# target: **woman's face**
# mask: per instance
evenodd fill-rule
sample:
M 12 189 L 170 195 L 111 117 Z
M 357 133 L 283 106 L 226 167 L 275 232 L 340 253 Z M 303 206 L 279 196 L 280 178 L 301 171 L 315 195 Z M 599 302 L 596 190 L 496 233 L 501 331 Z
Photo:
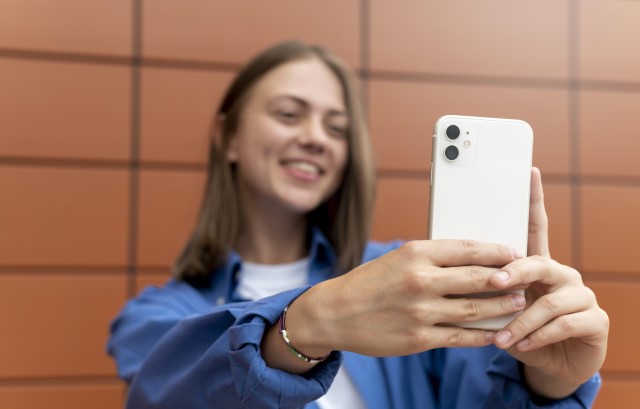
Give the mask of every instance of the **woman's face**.
M 349 124 L 341 86 L 337 78 L 325 64 L 313 57 L 284 64 L 272 70 L 256 83 L 242 112 L 236 133 L 232 135 L 227 158 L 236 164 L 237 183 L 242 202 L 249 208 L 279 208 L 298 214 L 304 214 L 314 209 L 335 192 L 342 179 L 348 156 L 347 132 Z

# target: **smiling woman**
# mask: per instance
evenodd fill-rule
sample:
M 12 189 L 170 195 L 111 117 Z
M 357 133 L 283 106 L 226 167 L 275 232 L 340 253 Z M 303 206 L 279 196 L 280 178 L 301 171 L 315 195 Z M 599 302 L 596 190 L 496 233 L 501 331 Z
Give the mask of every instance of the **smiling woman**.
M 369 140 L 353 75 L 339 59 L 321 48 L 290 41 L 263 51 L 238 74 L 218 108 L 212 132 L 208 181 L 197 225 L 175 264 L 175 278 L 160 288 L 148 288 L 128 303 L 113 322 L 108 349 L 117 362 L 119 375 L 129 383 L 128 408 L 318 408 L 322 409 L 459 408 L 583 408 L 592 404 L 601 382 L 597 372 L 603 362 L 608 333 L 608 319 L 575 271 L 548 258 L 548 231 L 539 171 L 532 171 L 528 258 L 497 244 L 455 240 L 378 243 L 367 241 L 373 202 L 374 175 Z M 525 310 L 500 333 L 442 325 L 505 315 Z M 482 299 L 448 296 L 527 287 L 527 297 L 503 295 Z

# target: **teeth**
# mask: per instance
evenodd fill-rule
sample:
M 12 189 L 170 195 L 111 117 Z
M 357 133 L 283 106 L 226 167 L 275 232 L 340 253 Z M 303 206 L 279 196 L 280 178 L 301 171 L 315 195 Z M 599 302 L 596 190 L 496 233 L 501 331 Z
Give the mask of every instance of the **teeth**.
M 311 164 L 306 162 L 290 162 L 288 165 L 292 167 L 296 168 L 305 172 L 318 174 L 320 173 L 320 169 L 314 165 Z

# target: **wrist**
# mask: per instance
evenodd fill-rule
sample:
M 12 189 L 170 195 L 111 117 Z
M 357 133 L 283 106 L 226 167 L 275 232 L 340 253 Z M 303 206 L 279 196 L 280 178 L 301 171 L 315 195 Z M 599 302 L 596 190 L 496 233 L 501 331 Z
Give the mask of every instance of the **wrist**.
M 527 385 L 531 392 L 540 397 L 555 400 L 562 399 L 570 395 L 577 390 L 580 385 L 575 382 L 567 380 L 563 377 L 554 376 L 546 373 L 544 371 L 537 367 L 522 364 L 522 372 Z
M 328 322 L 329 318 L 325 304 L 326 300 L 323 289 L 323 282 L 311 288 L 291 303 L 287 309 L 286 316 L 286 322 L 287 336 L 291 344 L 295 350 L 308 357 L 324 357 L 334 350 L 330 338 L 331 330 L 331 326 Z

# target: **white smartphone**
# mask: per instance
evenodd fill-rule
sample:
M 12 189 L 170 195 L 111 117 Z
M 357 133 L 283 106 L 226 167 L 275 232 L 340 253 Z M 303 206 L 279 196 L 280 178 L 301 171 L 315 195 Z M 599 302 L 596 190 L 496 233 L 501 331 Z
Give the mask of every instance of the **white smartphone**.
M 527 254 L 528 223 L 533 141 L 533 131 L 529 124 L 520 120 L 447 115 L 438 119 L 434 128 L 432 158 L 428 239 L 467 239 L 504 244 Z M 512 314 L 459 325 L 465 327 L 497 330 L 501 329 L 519 314 Z M 497 292 L 470 295 L 476 297 L 494 297 Z

